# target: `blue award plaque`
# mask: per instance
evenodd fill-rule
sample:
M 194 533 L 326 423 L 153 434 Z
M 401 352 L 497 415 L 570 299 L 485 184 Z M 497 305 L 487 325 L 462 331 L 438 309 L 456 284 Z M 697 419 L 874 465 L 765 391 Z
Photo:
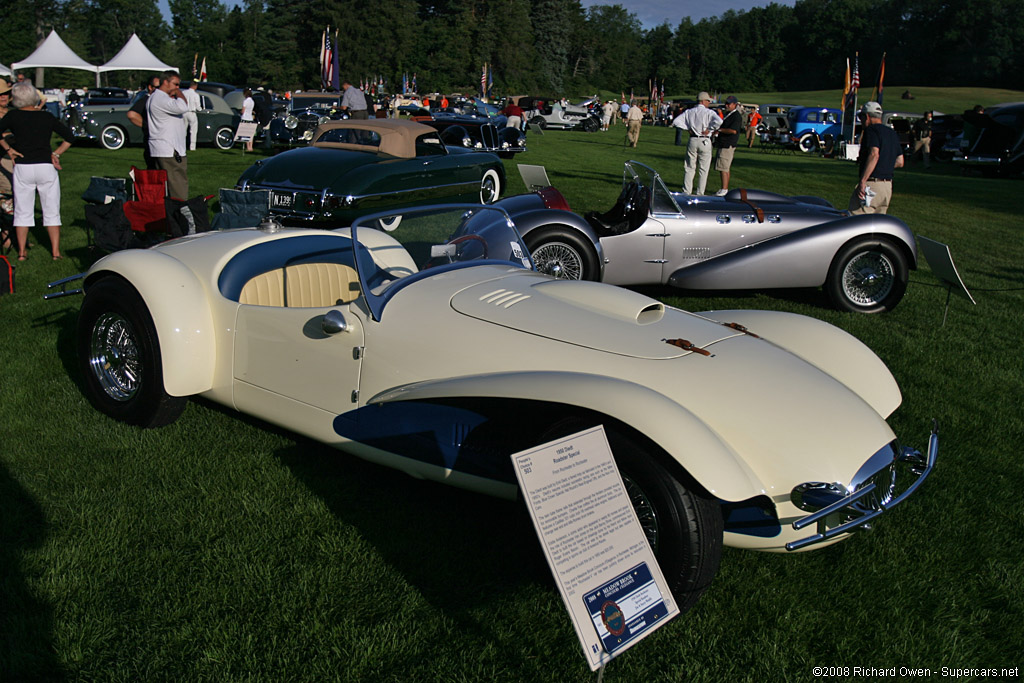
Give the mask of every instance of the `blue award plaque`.
M 641 563 L 583 596 L 584 603 L 606 652 L 613 654 L 650 629 L 663 622 L 668 613 L 668 609 L 646 563 Z

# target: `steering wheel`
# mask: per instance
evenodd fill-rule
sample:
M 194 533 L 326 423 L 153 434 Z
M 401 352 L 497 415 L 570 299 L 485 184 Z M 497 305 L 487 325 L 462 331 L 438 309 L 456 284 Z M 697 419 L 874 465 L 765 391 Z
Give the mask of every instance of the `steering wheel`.
M 483 252 L 482 258 L 486 259 L 488 255 L 487 242 L 484 238 L 479 235 L 473 234 L 468 234 L 452 239 L 447 243 L 451 245 L 456 245 L 470 241 L 478 241 L 481 243 Z

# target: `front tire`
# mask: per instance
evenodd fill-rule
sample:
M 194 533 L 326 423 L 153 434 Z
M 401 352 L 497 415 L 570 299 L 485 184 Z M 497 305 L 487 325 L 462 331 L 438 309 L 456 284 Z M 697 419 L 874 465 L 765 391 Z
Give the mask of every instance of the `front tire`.
M 862 237 L 852 241 L 839 250 L 831 265 L 826 283 L 826 290 L 834 304 L 839 310 L 864 313 L 878 313 L 894 309 L 903 297 L 908 283 L 909 271 L 906 258 L 902 251 L 888 241 Z
M 218 128 L 214 137 L 214 143 L 217 148 L 221 150 L 229 150 L 233 148 L 234 144 L 234 131 L 229 127 L 223 126 Z
M 123 128 L 115 124 L 109 124 L 102 129 L 99 140 L 102 146 L 106 149 L 114 151 L 124 147 L 127 141 L 127 133 Z
M 638 443 L 614 429 L 606 429 L 609 444 L 625 486 L 625 490 L 645 536 L 655 555 L 681 612 L 691 609 L 710 585 L 719 567 L 723 544 L 724 523 L 719 502 L 706 494 L 693 482 L 683 482 L 660 463 L 657 458 Z M 592 426 L 587 420 L 568 418 L 550 428 L 543 438 L 547 442 Z
M 119 421 L 144 427 L 157 427 L 172 423 L 181 415 L 188 398 L 169 396 L 164 389 L 159 341 L 151 316 L 141 296 L 128 282 L 118 277 L 107 277 L 88 288 L 78 320 L 77 341 L 78 364 L 83 375 L 86 396 L 96 409 Z
M 501 184 L 497 171 L 492 168 L 487 170 L 482 177 L 480 187 L 479 198 L 481 204 L 492 204 L 500 198 Z
M 524 240 L 531 253 L 536 269 L 557 279 L 598 281 L 600 271 L 596 251 L 586 238 L 575 231 L 567 228 L 556 227 L 534 231 L 527 234 Z

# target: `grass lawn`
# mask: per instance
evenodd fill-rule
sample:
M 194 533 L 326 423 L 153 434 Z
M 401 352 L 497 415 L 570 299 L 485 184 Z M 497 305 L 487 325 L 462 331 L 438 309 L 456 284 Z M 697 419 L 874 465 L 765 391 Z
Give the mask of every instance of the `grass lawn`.
M 593 681 L 522 507 L 407 478 L 201 401 L 192 401 L 180 420 L 165 429 L 142 431 L 112 421 L 89 407 L 73 364 L 75 320 L 80 297 L 42 302 L 45 283 L 83 270 L 100 256 L 86 246 L 81 195 L 91 175 L 124 175 L 142 151 L 75 146 L 63 157 L 63 261 L 50 261 L 44 230 L 34 230 L 29 260 L 17 267 L 17 292 L 0 302 L 0 681 L 328 681 Z M 905 397 L 890 423 L 906 444 L 924 446 L 932 417 L 940 422 L 941 448 L 937 471 L 915 497 L 876 524 L 876 530 L 814 553 L 782 555 L 725 550 L 719 576 L 697 606 L 609 665 L 605 681 L 814 681 L 814 667 L 847 667 L 847 679 L 870 680 L 863 668 L 994 668 L 1023 666 L 1024 620 L 1024 418 L 1024 231 L 1020 211 L 1024 180 L 964 177 L 947 164 L 926 171 L 915 165 L 898 172 L 892 211 L 920 234 L 948 243 L 978 306 L 954 297 L 944 326 L 945 293 L 923 262 L 898 309 L 880 317 L 837 313 L 820 291 L 696 295 L 659 288 L 645 292 L 688 310 L 751 308 L 796 312 L 826 320 L 864 340 L 892 368 Z M 633 158 L 657 168 L 676 189 L 682 183 L 683 153 L 669 129 L 644 128 L 638 149 L 624 149 L 619 125 L 607 133 L 530 133 L 529 151 L 506 163 L 511 194 L 524 190 L 514 163 L 543 164 L 576 211 L 608 209 L 618 194 L 623 161 Z M 731 186 L 820 196 L 844 207 L 857 175 L 851 162 L 739 149 Z M 255 156 L 207 149 L 189 155 L 193 195 L 230 185 Z M 719 189 L 716 172 L 707 190 Z

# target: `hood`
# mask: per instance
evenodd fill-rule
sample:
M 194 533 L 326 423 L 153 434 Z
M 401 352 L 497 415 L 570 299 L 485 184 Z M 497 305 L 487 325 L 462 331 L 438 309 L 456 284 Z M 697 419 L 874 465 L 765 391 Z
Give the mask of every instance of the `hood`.
M 650 359 L 671 359 L 695 353 L 664 341 L 682 338 L 696 347 L 701 348 L 739 333 L 718 324 L 675 309 L 667 309 L 661 302 L 628 290 L 586 281 L 544 280 L 511 277 L 472 286 L 457 293 L 451 301 L 452 307 L 461 314 L 501 326 L 587 348 L 630 357 Z
M 342 178 L 354 170 L 392 159 L 391 156 L 348 150 L 307 147 L 288 151 L 258 162 L 244 172 L 239 182 L 247 181 L 251 184 L 293 189 L 310 189 L 317 190 L 337 185 Z

